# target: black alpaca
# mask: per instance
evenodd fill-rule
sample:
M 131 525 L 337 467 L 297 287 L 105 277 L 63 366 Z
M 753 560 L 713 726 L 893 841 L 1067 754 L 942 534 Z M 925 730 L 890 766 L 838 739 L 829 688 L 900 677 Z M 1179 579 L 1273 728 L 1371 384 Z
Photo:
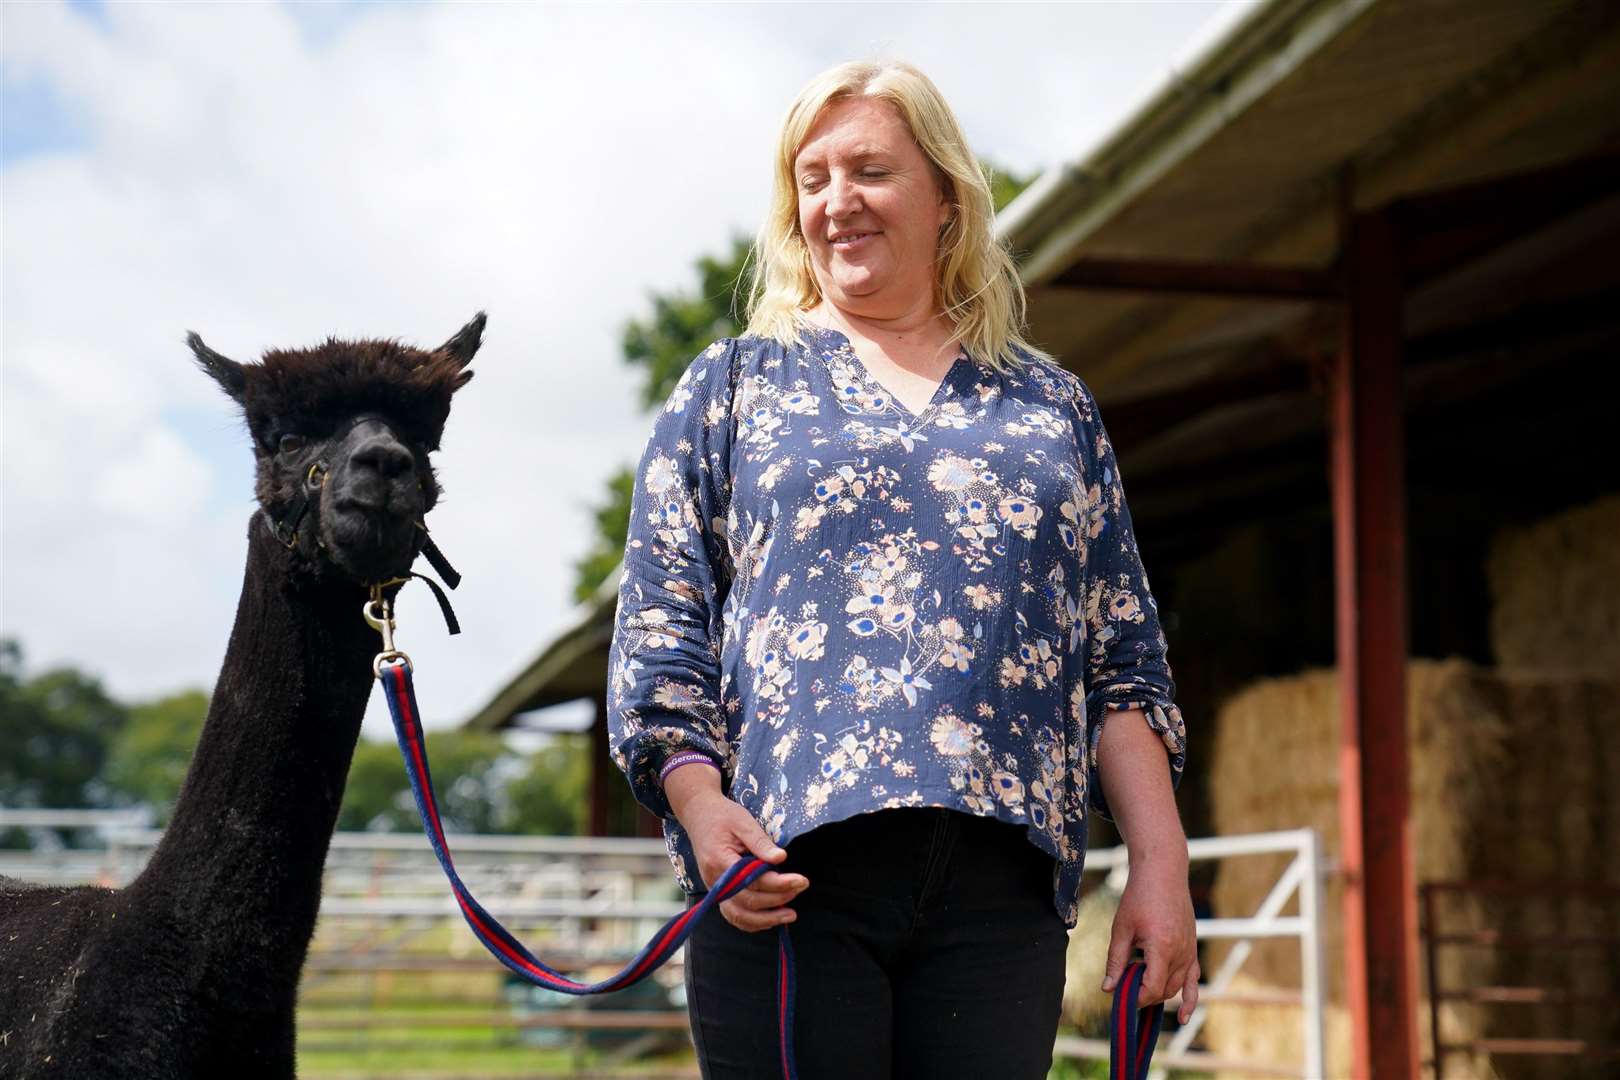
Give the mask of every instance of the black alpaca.
M 31 887 L 0 878 L 0 1077 L 99 1080 L 290 1078 L 294 1075 L 295 994 L 319 906 L 322 870 L 373 678 L 370 665 L 380 639 L 361 617 L 369 585 L 405 574 L 427 537 L 422 521 L 439 496 L 428 453 L 437 449 L 454 393 L 472 377 L 466 367 L 481 343 L 483 313 L 432 353 L 387 341 L 336 342 L 305 350 L 267 352 L 260 364 L 239 364 L 212 351 L 194 334 L 188 340 L 197 361 L 243 409 L 256 453 L 258 509 L 250 520 L 247 564 L 236 619 L 206 721 L 171 822 L 144 872 L 124 889 Z

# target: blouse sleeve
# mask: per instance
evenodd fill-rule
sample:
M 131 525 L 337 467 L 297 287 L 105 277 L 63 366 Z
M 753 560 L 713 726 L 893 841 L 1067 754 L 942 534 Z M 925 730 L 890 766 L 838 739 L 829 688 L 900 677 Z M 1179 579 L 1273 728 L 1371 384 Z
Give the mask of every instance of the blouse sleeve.
M 1140 556 L 1113 450 L 1090 390 L 1076 379 L 1076 403 L 1079 419 L 1081 548 L 1084 556 L 1083 618 L 1085 643 L 1083 707 L 1089 726 L 1087 789 L 1091 808 L 1108 820 L 1114 820 L 1105 798 L 1098 770 L 1098 749 L 1104 725 L 1113 713 L 1138 709 L 1166 747 L 1173 788 L 1179 785 L 1185 763 L 1185 725 L 1174 699 L 1175 687 L 1166 658 L 1167 646 Z
M 730 578 L 724 527 L 730 495 L 729 456 L 736 341 L 727 338 L 712 345 L 691 362 L 657 416 L 634 479 L 631 513 L 610 650 L 607 722 L 613 761 L 625 772 L 637 801 L 662 818 L 672 814 L 658 777 L 662 765 L 673 752 L 697 751 L 716 763 L 728 788 L 735 763 L 728 739 L 719 662 L 722 633 L 722 609 Z

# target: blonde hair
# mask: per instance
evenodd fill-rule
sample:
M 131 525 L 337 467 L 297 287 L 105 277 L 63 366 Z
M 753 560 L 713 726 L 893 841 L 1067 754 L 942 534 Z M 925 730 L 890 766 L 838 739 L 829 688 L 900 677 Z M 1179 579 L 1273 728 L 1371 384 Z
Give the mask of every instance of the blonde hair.
M 809 250 L 799 227 L 797 193 L 793 169 L 798 150 L 826 107 L 857 96 L 890 102 L 934 170 L 953 209 L 941 235 L 934 276 L 937 296 L 962 345 L 975 357 L 1002 371 L 1023 362 L 1015 348 L 1035 357 L 1052 359 L 1025 339 L 1025 295 L 1014 262 L 1004 242 L 993 235 L 994 209 L 989 183 L 952 112 L 934 84 L 920 70 L 901 62 L 854 61 L 839 65 L 813 78 L 789 107 L 778 136 L 771 204 L 752 250 L 753 272 L 746 311 L 747 332 L 788 344 L 798 340 L 806 321 L 803 313 L 823 299 L 812 270 Z

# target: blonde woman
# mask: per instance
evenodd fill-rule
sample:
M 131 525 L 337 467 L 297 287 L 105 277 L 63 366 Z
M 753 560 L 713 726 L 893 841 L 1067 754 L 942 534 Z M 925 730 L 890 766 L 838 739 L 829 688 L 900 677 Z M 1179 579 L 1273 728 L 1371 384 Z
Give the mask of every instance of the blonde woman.
M 780 1071 L 775 1011 L 776 940 L 757 931 L 789 924 L 798 966 L 795 1045 L 801 1077 L 1044 1078 L 1050 1064 L 1090 812 L 1113 813 L 1129 846 L 1132 870 L 1109 950 L 1110 980 L 1138 947 L 1146 956 L 1142 1005 L 1181 993 L 1183 1020 L 1196 1002 L 1198 976 L 1184 839 L 1172 794 L 1184 762 L 1184 728 L 1112 452 L 1092 397 L 1080 380 L 1022 338 L 1023 294 L 1011 260 L 993 235 L 990 191 L 953 115 L 930 80 L 908 65 L 848 63 L 816 77 L 790 106 L 779 137 L 773 206 L 755 246 L 756 274 L 745 335 L 715 343 L 692 362 L 657 419 L 638 473 L 612 649 L 610 712 L 614 753 L 640 801 L 661 816 L 679 883 L 695 895 L 746 852 L 778 864 L 698 929 L 687 945 L 687 989 L 695 1042 L 706 1078 L 765 1077 Z

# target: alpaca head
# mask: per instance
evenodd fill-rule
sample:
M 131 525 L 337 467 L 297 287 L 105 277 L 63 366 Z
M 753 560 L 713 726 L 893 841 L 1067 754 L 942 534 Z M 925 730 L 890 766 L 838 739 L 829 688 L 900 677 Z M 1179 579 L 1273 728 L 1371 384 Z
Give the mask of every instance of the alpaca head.
M 303 570 L 322 580 L 335 576 L 366 584 L 405 574 L 425 540 L 424 518 L 440 493 L 428 455 L 438 447 L 454 393 L 473 377 L 467 366 L 480 345 L 486 315 L 480 313 L 445 344 L 428 352 L 389 340 L 329 341 L 309 349 L 267 351 L 259 364 L 239 364 L 213 351 L 193 332 L 187 341 L 199 365 L 243 408 L 257 463 L 256 498 Z

